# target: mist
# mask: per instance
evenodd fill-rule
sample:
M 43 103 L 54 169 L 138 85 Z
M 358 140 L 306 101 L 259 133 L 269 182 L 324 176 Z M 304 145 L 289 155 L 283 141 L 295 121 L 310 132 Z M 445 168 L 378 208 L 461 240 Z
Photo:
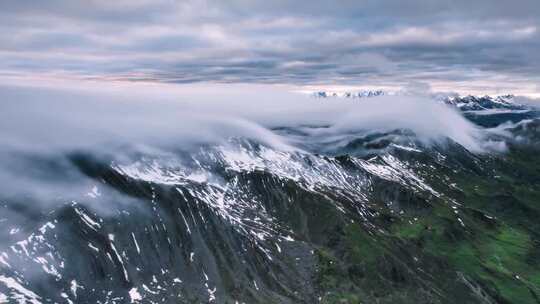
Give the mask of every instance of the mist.
M 0 86 L 0 181 L 3 197 L 24 197 L 37 202 L 69 200 L 89 191 L 94 182 L 82 174 L 70 163 L 69 154 L 85 152 L 94 157 L 127 163 L 132 162 L 134 153 L 153 155 L 163 155 L 180 151 L 188 154 L 205 147 L 229 144 L 231 138 L 242 138 L 282 151 L 305 153 L 306 142 L 315 141 L 328 145 L 325 140 L 349 134 L 358 134 L 406 129 L 414 133 L 418 140 L 427 145 L 451 139 L 474 153 L 485 153 L 499 146 L 487 140 L 484 131 L 467 120 L 454 109 L 421 96 L 387 96 L 361 100 L 341 99 L 318 99 L 277 86 L 245 87 L 241 85 L 205 85 L 185 87 L 164 85 L 150 86 L 134 84 L 119 84 L 81 83 L 62 84 L 16 84 Z M 301 128 L 306 135 L 299 140 L 274 131 L 273 128 Z
M 93 149 L 101 150 L 113 145 L 129 144 L 156 147 L 172 145 L 186 148 L 206 143 L 220 143 L 231 137 L 245 137 L 280 149 L 293 148 L 288 145 L 287 140 L 270 131 L 270 128 L 325 125 L 330 127 L 324 132 L 339 133 L 344 131 L 409 129 L 427 142 L 447 137 L 478 153 L 481 149 L 481 131 L 453 109 L 420 96 L 387 96 L 362 100 L 332 99 L 315 99 L 303 94 L 288 91 L 284 88 L 265 86 L 248 89 L 240 85 L 212 85 L 184 88 L 153 87 L 149 89 L 135 85 L 121 88 L 80 86 L 62 87 L 6 86 L 0 87 L 0 98 L 2 105 L 0 116 L 1 143 L 4 148 L 8 147 L 47 152 L 54 150 Z

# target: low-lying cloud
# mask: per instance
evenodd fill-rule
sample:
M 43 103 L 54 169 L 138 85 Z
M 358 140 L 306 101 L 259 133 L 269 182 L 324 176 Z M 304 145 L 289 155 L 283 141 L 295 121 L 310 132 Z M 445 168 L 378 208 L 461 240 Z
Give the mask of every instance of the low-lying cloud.
M 106 196 L 112 199 L 100 203 L 86 196 L 97 182 L 84 174 L 74 165 L 71 156 L 82 153 L 100 160 L 129 164 L 145 155 L 155 159 L 198 153 L 211 146 L 226 146 L 234 143 L 231 139 L 247 139 L 283 152 L 300 153 L 321 152 L 309 149 L 310 145 L 322 147 L 321 151 L 334 149 L 336 144 L 333 139 L 360 136 L 375 132 L 392 132 L 399 128 L 414 132 L 416 140 L 426 145 L 446 142 L 451 139 L 473 152 L 482 153 L 505 148 L 504 143 L 487 140 L 485 131 L 467 120 L 454 109 L 421 95 L 389 96 L 362 99 L 316 98 L 300 93 L 292 93 L 285 88 L 273 86 L 207 85 L 180 87 L 173 85 L 154 86 L 92 82 L 72 82 L 61 84 L 47 84 L 5 85 L 0 87 L 0 100 L 2 104 L 0 115 L 0 202 L 29 205 L 36 210 L 87 198 L 86 206 L 103 214 L 112 212 L 112 206 L 134 200 L 117 197 L 122 195 L 113 191 Z M 278 131 L 284 128 L 301 131 L 304 135 L 297 137 Z
M 272 127 L 327 126 L 324 132 L 336 134 L 346 132 L 368 130 L 389 131 L 402 128 L 411 130 L 426 141 L 449 138 L 474 151 L 479 151 L 480 130 L 453 109 L 422 96 L 389 96 L 360 100 L 338 99 L 316 99 L 301 93 L 291 93 L 275 87 L 261 86 L 256 89 L 233 85 L 201 86 L 192 91 L 179 89 L 176 95 L 163 93 L 158 89 L 138 93 L 137 84 L 115 93 L 94 92 L 83 88 L 70 88 L 3 87 L 0 93 L 3 104 L 0 123 L 2 146 L 41 151 L 86 149 L 99 151 L 128 144 L 159 147 L 168 145 L 185 147 L 208 143 L 221 143 L 232 137 L 241 137 L 254 140 L 283 149 L 289 146 L 287 139 L 272 132 Z

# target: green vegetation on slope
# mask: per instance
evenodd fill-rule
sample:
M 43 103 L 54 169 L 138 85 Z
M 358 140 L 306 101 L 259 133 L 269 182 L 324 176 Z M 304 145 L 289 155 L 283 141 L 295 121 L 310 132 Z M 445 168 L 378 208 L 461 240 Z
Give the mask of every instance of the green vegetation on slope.
M 540 303 L 540 246 L 539 242 L 540 220 L 540 161 L 535 150 L 518 149 L 514 148 L 506 155 L 498 157 L 482 156 L 478 163 L 481 169 L 476 172 L 446 169 L 442 166 L 437 168 L 439 176 L 448 176 L 444 183 L 436 179 L 429 181 L 444 197 L 430 199 L 431 207 L 408 211 L 398 216 L 380 203 L 378 207 L 378 217 L 384 218 L 388 225 L 373 229 L 368 226 L 355 223 L 347 224 L 334 236 L 334 240 L 317 250 L 319 265 L 318 281 L 324 303 L 454 303 L 458 301 L 465 303 Z M 427 179 L 430 175 L 425 171 L 423 177 Z

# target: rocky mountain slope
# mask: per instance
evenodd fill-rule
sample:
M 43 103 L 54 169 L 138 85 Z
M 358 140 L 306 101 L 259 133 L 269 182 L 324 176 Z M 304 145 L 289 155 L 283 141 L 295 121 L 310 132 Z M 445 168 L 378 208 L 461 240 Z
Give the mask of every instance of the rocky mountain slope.
M 409 130 L 353 134 L 339 145 L 330 142 L 316 148 L 285 151 L 245 138 L 230 138 L 226 144 L 203 146 L 195 152 L 179 149 L 164 155 L 124 146 L 122 155 L 75 150 L 60 156 L 17 155 L 16 159 L 32 164 L 34 178 L 54 181 L 67 189 L 78 180 L 84 181 L 86 193 L 75 197 L 69 193 L 47 197 L 54 205 L 32 196 L 12 196 L 1 193 L 0 302 L 15 303 L 534 303 L 540 302 L 540 168 L 539 151 L 540 120 L 534 109 L 512 103 L 509 97 L 490 98 L 463 97 L 446 100 L 480 128 L 498 130 L 490 133 L 494 140 L 502 136 L 507 140 L 504 152 L 473 153 L 451 139 L 428 145 Z M 302 138 L 306 129 L 324 129 L 328 126 L 305 126 L 301 128 L 275 128 L 271 131 L 280 136 Z M 505 109 L 504 114 L 491 109 Z M 34 208 L 45 203 L 48 208 Z

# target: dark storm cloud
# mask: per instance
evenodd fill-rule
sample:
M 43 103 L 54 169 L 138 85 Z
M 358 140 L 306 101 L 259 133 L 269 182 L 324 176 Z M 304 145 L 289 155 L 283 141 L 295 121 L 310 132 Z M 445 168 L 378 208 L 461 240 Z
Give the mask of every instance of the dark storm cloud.
M 536 92 L 540 74 L 540 0 L 504 1 L 500 0 L 452 1 L 415 0 L 411 1 L 302 1 L 201 1 L 97 0 L 80 2 L 63 0 L 41 1 L 8 1 L 0 2 L 0 68 L 3 73 L 66 73 L 73 76 L 171 82 L 198 82 L 202 81 L 284 83 L 303 85 L 332 84 L 381 85 L 401 86 L 419 81 L 437 86 L 475 81 L 477 86 L 489 88 L 512 84 L 514 89 Z

